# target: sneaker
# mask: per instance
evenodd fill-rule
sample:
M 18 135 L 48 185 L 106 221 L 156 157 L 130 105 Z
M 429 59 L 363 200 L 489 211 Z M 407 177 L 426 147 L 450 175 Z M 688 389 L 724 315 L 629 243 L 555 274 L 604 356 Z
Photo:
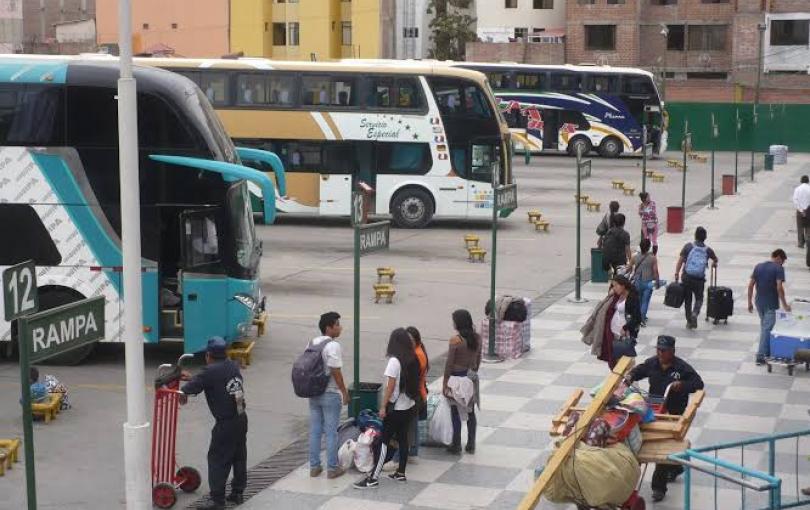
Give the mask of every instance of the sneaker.
M 475 446 L 474 444 L 470 444 L 468 443 L 465 447 L 465 452 L 469 454 L 475 454 Z
M 368 477 L 367 477 L 353 484 L 353 487 L 360 490 L 378 488 L 379 486 L 379 481 Z
M 226 501 L 234 503 L 238 505 L 242 504 L 244 501 L 244 497 L 242 492 L 232 492 L 226 497 Z
M 343 467 L 339 467 L 337 468 L 328 470 L 327 474 L 327 478 L 330 479 L 334 479 L 339 477 L 345 474 L 345 469 L 341 468 Z
M 448 453 L 454 454 L 456 455 L 461 454 L 461 446 L 459 445 L 452 445 L 445 448 Z
M 310 477 L 317 477 L 323 472 L 323 468 L 320 466 L 314 468 L 310 468 Z
M 658 502 L 662 501 L 665 497 L 666 493 L 662 491 L 658 491 L 654 490 L 653 492 L 652 490 L 652 501 L 654 502 Z
M 387 476 L 391 479 L 398 482 L 407 482 L 407 479 L 405 474 L 397 471 Z

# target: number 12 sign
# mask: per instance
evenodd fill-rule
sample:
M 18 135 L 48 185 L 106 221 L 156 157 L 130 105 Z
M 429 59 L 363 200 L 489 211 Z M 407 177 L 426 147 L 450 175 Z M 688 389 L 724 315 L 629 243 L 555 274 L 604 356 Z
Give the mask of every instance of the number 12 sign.
M 30 260 L 5 269 L 2 274 L 5 320 L 10 321 L 37 311 L 39 306 L 35 266 L 34 262 Z

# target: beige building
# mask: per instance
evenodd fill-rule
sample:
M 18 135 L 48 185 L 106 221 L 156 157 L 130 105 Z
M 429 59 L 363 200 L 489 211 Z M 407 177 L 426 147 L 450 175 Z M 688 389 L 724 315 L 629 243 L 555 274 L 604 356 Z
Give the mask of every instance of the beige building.
M 477 20 L 477 34 L 480 41 L 502 43 L 519 40 L 526 42 L 539 42 L 543 36 L 550 32 L 558 34 L 566 27 L 566 0 L 480 0 L 475 3 L 475 16 Z

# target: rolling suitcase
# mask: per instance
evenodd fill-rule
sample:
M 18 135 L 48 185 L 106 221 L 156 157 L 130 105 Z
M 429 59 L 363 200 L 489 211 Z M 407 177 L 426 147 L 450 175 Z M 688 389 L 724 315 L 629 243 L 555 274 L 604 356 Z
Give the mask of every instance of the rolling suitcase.
M 711 270 L 710 284 L 707 290 L 707 309 L 706 320 L 713 319 L 715 324 L 722 320 L 727 324 L 729 316 L 733 315 L 733 309 L 734 303 L 732 290 L 728 287 L 717 286 L 717 270 L 714 266 Z
M 664 304 L 669 307 L 676 308 L 680 308 L 683 304 L 685 297 L 684 285 L 679 282 L 671 282 L 666 288 Z

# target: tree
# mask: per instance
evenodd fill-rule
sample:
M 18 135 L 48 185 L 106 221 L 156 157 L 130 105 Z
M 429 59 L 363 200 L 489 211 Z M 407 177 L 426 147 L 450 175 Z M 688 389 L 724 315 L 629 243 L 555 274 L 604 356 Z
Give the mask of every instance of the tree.
M 429 57 L 441 60 L 463 60 L 465 55 L 465 46 L 467 42 L 476 40 L 476 33 L 471 29 L 476 19 L 469 14 L 471 0 L 430 0 L 426 13 L 431 14 L 435 11 L 435 15 L 428 26 L 432 32 L 430 39 L 433 47 L 429 50 Z

